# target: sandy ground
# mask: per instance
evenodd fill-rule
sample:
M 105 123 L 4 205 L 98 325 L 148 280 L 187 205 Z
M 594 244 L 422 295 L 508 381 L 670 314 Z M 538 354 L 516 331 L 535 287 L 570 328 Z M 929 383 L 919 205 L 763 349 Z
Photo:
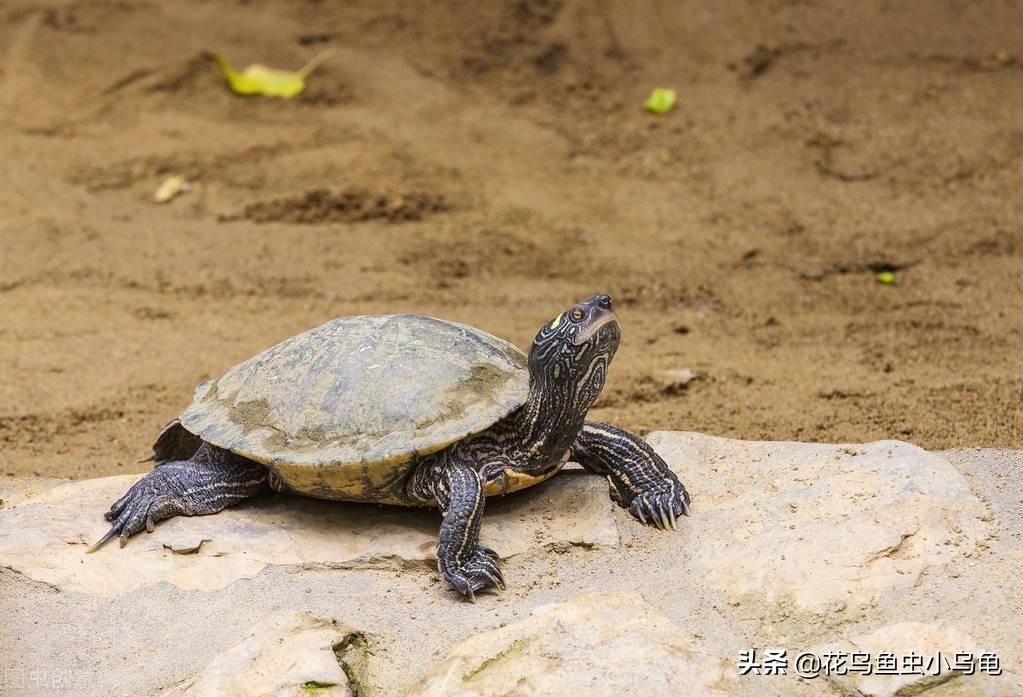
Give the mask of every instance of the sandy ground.
M 744 438 L 851 441 L 896 437 L 932 448 L 1023 443 L 1023 247 L 1021 181 L 1023 170 L 1023 7 L 1010 2 L 587 2 L 527 0 L 488 3 L 259 1 L 244 2 L 7 1 L 0 13 L 0 473 L 81 477 L 135 470 L 155 431 L 187 403 L 195 383 L 300 330 L 345 313 L 414 311 L 468 322 L 526 346 L 541 323 L 578 299 L 606 290 L 617 299 L 626 337 L 596 416 L 639 430 L 681 428 Z M 235 63 L 296 67 L 327 46 L 338 50 L 293 102 L 232 96 L 202 52 L 217 49 Z M 640 105 L 654 86 L 676 87 L 680 105 L 664 117 L 645 113 Z M 163 206 L 150 198 L 163 178 L 178 172 L 194 183 L 191 191 Z M 684 387 L 665 379 L 664 370 L 698 370 L 704 377 Z M 895 270 L 896 286 L 874 281 L 882 270 Z

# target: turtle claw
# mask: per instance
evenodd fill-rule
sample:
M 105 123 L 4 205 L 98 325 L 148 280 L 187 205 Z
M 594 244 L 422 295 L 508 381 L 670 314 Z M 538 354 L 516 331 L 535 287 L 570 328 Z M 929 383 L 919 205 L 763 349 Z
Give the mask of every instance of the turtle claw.
M 177 501 L 163 492 L 166 488 L 163 484 L 160 470 L 155 470 L 137 482 L 104 514 L 104 518 L 112 523 L 110 530 L 98 541 L 86 550 L 86 553 L 93 553 L 114 537 L 119 537 L 119 544 L 122 549 L 130 537 L 144 529 L 151 533 L 155 528 L 156 522 L 177 514 L 181 510 Z
M 118 528 L 114 526 L 99 540 L 87 549 L 85 553 L 90 554 L 96 551 L 112 538 L 116 536 L 119 532 Z
M 476 592 L 490 588 L 504 590 L 506 586 L 502 573 L 497 564 L 498 555 L 495 551 L 485 547 L 479 546 L 462 562 L 456 561 L 452 564 L 439 563 L 439 568 L 444 579 L 457 591 L 463 595 L 471 602 L 476 602 Z
M 498 590 L 505 590 L 506 587 L 504 581 L 498 576 L 486 571 L 482 571 Z
M 678 530 L 678 516 L 690 516 L 690 499 L 687 491 L 681 485 L 674 482 L 668 482 L 666 487 L 644 492 L 634 497 L 628 507 L 630 511 L 639 521 L 662 530 Z

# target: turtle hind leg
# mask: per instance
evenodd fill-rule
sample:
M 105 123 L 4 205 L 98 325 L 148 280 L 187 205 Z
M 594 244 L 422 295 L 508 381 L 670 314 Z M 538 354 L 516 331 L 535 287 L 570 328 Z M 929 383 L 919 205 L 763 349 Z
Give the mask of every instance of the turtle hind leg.
M 111 529 L 86 552 L 93 552 L 114 537 L 119 537 L 122 548 L 130 536 L 145 529 L 152 533 L 157 521 L 180 515 L 191 516 L 212 514 L 268 489 L 268 470 L 264 466 L 204 442 L 190 459 L 163 462 L 131 487 L 126 494 L 116 501 L 103 516 L 112 523 Z

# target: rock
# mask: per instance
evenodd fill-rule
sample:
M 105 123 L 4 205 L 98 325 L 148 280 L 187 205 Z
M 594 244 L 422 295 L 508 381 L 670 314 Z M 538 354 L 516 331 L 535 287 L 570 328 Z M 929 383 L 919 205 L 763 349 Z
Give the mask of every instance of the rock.
M 724 594 L 733 606 L 761 604 L 748 613 L 777 629 L 788 617 L 804 612 L 835 617 L 835 613 L 865 611 L 891 591 L 911 589 L 931 569 L 975 552 L 975 545 L 986 535 L 989 516 L 960 473 L 939 456 L 903 442 L 886 441 L 854 446 L 729 440 L 690 433 L 660 432 L 651 434 L 648 440 L 677 472 L 693 494 L 694 516 L 686 526 L 692 531 L 686 547 L 695 577 Z
M 527 618 L 471 638 L 456 647 L 445 659 L 434 667 L 409 694 L 419 697 L 511 697 L 560 694 L 615 697 L 640 693 L 647 697 L 674 697 L 681 694 L 711 696 L 736 694 L 735 663 L 705 651 L 693 641 L 690 634 L 654 612 L 638 595 L 597 592 L 538 608 Z
M 237 579 L 254 576 L 268 565 L 321 565 L 341 568 L 398 565 L 434 565 L 436 540 L 440 519 L 436 511 L 321 501 L 297 496 L 264 496 L 212 516 L 175 518 L 159 523 L 154 533 L 134 536 L 123 550 L 114 542 L 87 556 L 83 551 L 109 528 L 101 514 L 137 480 L 137 474 L 65 483 L 0 509 L 0 564 L 29 578 L 61 589 L 108 596 L 166 581 L 182 588 L 204 590 L 223 588 Z M 513 495 L 489 498 L 481 538 L 506 558 L 548 545 L 617 546 L 619 537 L 605 483 L 600 477 L 567 471 L 547 483 Z M 198 547 L 192 554 L 180 553 Z
M 787 443 L 751 443 L 682 433 L 650 436 L 693 493 L 693 516 L 681 520 L 677 533 L 644 526 L 610 503 L 601 478 L 568 472 L 525 492 L 489 501 L 485 534 L 497 538 L 506 522 L 522 550 L 547 549 L 505 562 L 508 591 L 478 596 L 476 605 L 463 600 L 440 580 L 415 545 L 433 541 L 438 514 L 269 496 L 234 512 L 158 525 L 157 532 L 88 557 L 81 552 L 105 527 L 98 513 L 130 482 L 67 484 L 74 496 L 4 477 L 0 495 L 17 503 L 0 512 L 0 695 L 15 697 L 159 695 L 192 675 L 196 683 L 213 658 L 248 635 L 259 618 L 302 611 L 341 619 L 371 637 L 363 695 L 409 696 L 424 676 L 440 680 L 432 666 L 470 636 L 508 631 L 538 605 L 570 600 L 596 587 L 604 591 L 587 608 L 606 622 L 566 622 L 550 629 L 555 638 L 535 649 L 577 667 L 614 686 L 600 665 L 616 665 L 615 651 L 637 662 L 632 674 L 662 669 L 645 665 L 707 659 L 711 666 L 677 694 L 695 694 L 716 675 L 730 675 L 713 689 L 755 697 L 862 696 L 856 688 L 797 678 L 792 661 L 797 653 L 903 621 L 960 628 L 976 639 L 979 652 L 997 652 L 1005 673 L 961 676 L 923 692 L 926 697 L 1023 695 L 1023 636 L 1018 627 L 1023 589 L 1023 451 L 973 449 L 931 456 L 907 445 L 835 446 Z M 863 567 L 833 568 L 848 548 L 869 556 L 893 543 L 883 539 L 843 537 L 832 526 L 877 515 L 882 524 L 897 526 L 901 500 L 939 514 L 921 518 L 925 531 L 948 524 L 953 536 L 936 563 L 915 576 L 916 555 L 936 553 L 916 538 L 864 568 L 886 563 L 911 573 L 889 585 L 871 585 Z M 801 588 L 799 578 L 822 586 L 831 577 L 860 597 L 879 599 L 857 612 L 855 601 L 833 614 L 796 605 L 793 593 L 828 598 L 829 588 Z M 787 676 L 739 676 L 741 653 L 767 647 L 787 648 L 790 662 Z M 188 578 L 188 574 L 215 574 L 220 562 L 241 563 L 268 547 L 289 559 L 287 566 L 259 559 L 260 574 L 243 580 Z M 64 591 L 89 581 L 80 574 L 148 575 L 140 581 L 111 577 L 105 595 L 64 592 L 5 567 L 14 563 L 36 575 L 55 575 Z M 610 512 L 621 527 L 624 542 L 583 552 L 556 538 L 595 539 Z M 631 623 L 640 611 L 630 609 L 622 619 L 606 593 L 639 594 L 661 618 Z M 882 476 L 870 470 L 892 460 L 882 471 L 915 473 L 864 491 L 839 486 L 861 468 L 872 483 Z M 760 563 L 768 569 L 731 606 L 725 602 L 730 574 L 757 574 Z M 944 463 L 952 462 L 988 508 L 981 527 L 969 515 L 980 508 Z M 218 541 L 234 534 L 236 547 L 225 556 L 211 557 Z M 774 552 L 751 535 L 750 520 L 763 520 L 764 544 L 780 544 Z M 545 663 L 531 651 L 523 653 L 540 681 Z M 497 660 L 480 672 L 512 670 L 516 661 Z M 460 690 L 486 690 L 485 679 L 455 683 Z M 443 670 L 477 669 L 454 656 Z M 783 553 L 795 560 L 795 576 L 774 558 Z M 261 536 L 243 547 L 244 523 Z M 163 543 L 183 552 L 210 537 L 195 554 L 173 554 Z M 881 524 L 863 528 L 878 538 L 888 534 Z M 371 556 L 340 563 L 355 548 Z M 906 653 L 912 644 L 898 639 L 895 654 Z M 172 572 L 183 587 L 159 582 Z M 56 571 L 45 566 L 57 557 L 65 568 Z M 517 548 L 490 542 L 507 556 Z M 673 645 L 692 653 L 663 655 Z M 108 558 L 100 567 L 90 566 L 100 554 Z M 387 548 L 375 546 L 386 529 Z M 548 621 L 529 617 L 527 628 Z M 114 592 L 136 583 L 136 592 Z M 574 694 L 593 694 L 589 685 Z
M 38 496 L 57 486 L 68 483 L 66 479 L 38 477 L 0 477 L 0 509 L 8 508 Z
M 359 693 L 350 683 L 349 672 L 358 685 L 357 668 L 365 660 L 361 653 L 364 647 L 361 634 L 330 621 L 316 618 L 304 612 L 274 617 L 253 628 L 246 637 L 216 657 L 197 675 L 162 693 L 160 697 L 284 697 L 315 695 L 325 697 L 349 697 Z
M 859 672 L 843 675 L 828 675 L 828 679 L 849 694 L 865 697 L 909 697 L 923 692 L 972 670 L 964 666 L 956 666 L 955 657 L 958 652 L 976 653 L 977 645 L 972 637 L 956 628 L 915 622 L 903 622 L 882 627 L 866 635 L 832 643 L 813 650 L 819 657 L 825 652 L 837 652 L 847 655 L 853 652 L 862 652 L 871 655 L 876 668 L 878 654 L 887 653 L 895 656 L 899 672 L 906 672 L 903 668 L 904 657 L 914 654 L 922 657 L 921 675 L 866 675 Z
M 688 368 L 662 370 L 660 382 L 661 393 L 670 396 L 676 396 L 685 393 L 692 382 L 703 379 L 704 375 L 701 373 Z

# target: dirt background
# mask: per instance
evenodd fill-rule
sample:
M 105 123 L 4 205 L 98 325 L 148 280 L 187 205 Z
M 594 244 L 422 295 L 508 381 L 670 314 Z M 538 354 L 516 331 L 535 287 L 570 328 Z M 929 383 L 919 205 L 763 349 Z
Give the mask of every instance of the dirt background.
M 625 339 L 595 416 L 637 430 L 684 429 L 745 438 L 858 441 L 895 437 L 931 448 L 1023 445 L 1023 6 L 1018 2 L 729 2 L 509 0 L 505 2 L 54 2 L 6 0 L 0 17 L 0 472 L 80 477 L 136 470 L 156 430 L 188 402 L 194 385 L 287 336 L 343 314 L 412 311 L 468 322 L 527 346 L 538 326 L 572 302 L 606 290 L 618 303 Z M 239 67 L 255 62 L 294 69 L 328 46 L 338 53 L 311 77 L 308 92 L 291 101 L 232 96 L 203 51 L 219 50 Z M 644 113 L 641 103 L 655 85 L 678 89 L 679 105 L 664 117 Z M 151 200 L 162 178 L 185 174 L 193 189 L 164 206 Z M 682 368 L 702 375 L 686 385 L 666 372 Z M 895 270 L 895 286 L 875 282 L 880 270 Z

